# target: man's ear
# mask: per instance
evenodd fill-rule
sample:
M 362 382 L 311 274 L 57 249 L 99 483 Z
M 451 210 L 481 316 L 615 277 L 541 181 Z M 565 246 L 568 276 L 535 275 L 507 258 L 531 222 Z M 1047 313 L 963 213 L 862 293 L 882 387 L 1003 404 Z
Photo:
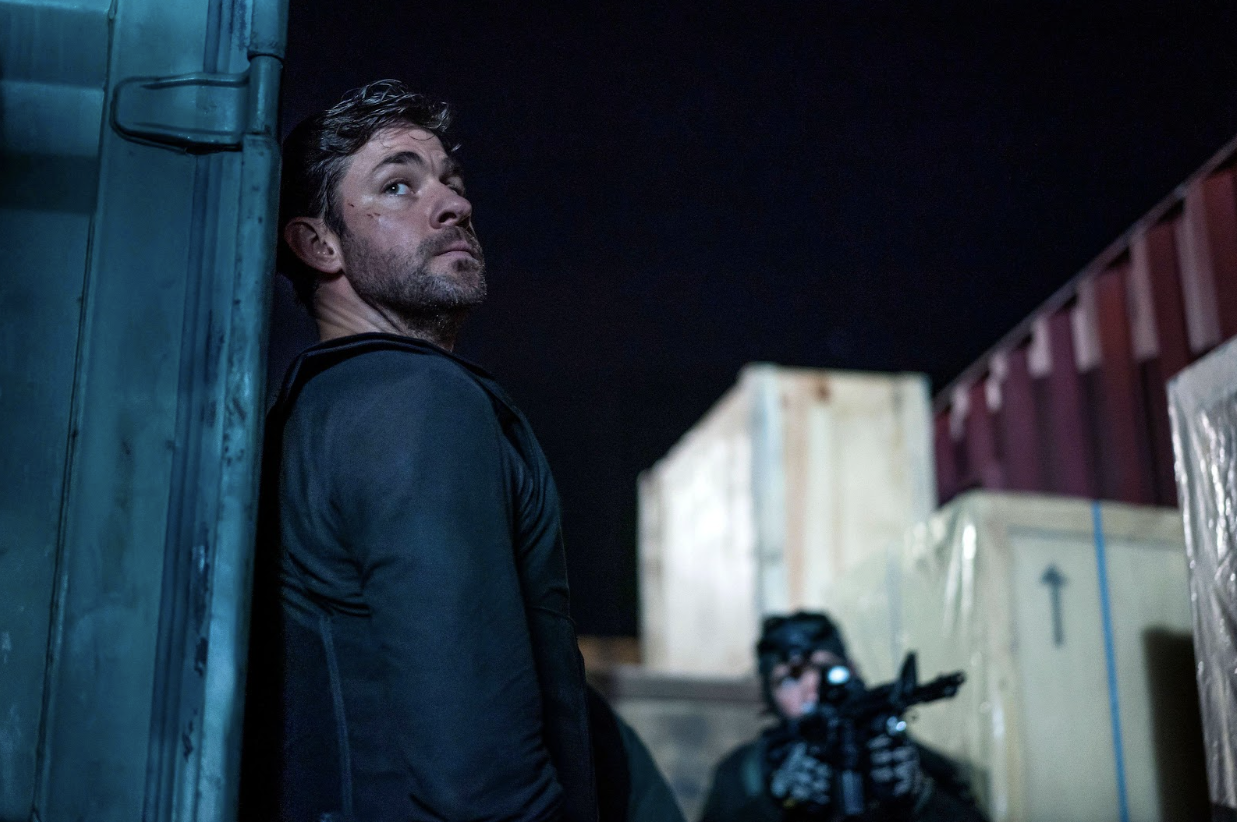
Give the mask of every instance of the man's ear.
M 325 221 L 321 218 L 298 217 L 289 221 L 284 229 L 284 240 L 296 256 L 308 266 L 324 274 L 336 274 L 343 270 L 342 251 L 338 236 L 325 225 Z

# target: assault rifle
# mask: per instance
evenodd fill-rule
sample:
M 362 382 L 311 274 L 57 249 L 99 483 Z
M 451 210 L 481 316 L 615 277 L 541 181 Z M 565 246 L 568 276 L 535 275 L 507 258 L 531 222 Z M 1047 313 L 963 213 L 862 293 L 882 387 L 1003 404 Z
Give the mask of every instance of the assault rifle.
M 819 742 L 823 749 L 835 753 L 831 760 L 835 772 L 833 793 L 837 816 L 844 819 L 861 815 L 866 811 L 865 778 L 868 739 L 883 734 L 896 737 L 905 733 L 907 724 L 902 717 L 913 706 L 955 696 L 966 676 L 960 671 L 942 675 L 922 685 L 918 681 L 916 656 L 912 651 L 906 655 L 897 679 L 869 690 L 845 668 L 840 668 L 843 674 L 831 676 L 838 668 L 827 671 L 822 679 L 817 709 L 800 721 L 800 733 Z

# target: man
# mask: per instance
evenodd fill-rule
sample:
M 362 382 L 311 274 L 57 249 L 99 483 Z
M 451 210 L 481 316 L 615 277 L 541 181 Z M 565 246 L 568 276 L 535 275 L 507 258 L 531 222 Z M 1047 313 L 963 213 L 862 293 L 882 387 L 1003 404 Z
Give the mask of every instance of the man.
M 252 661 L 243 803 L 247 817 L 317 822 L 396 820 L 597 820 L 597 786 L 583 669 L 569 612 L 557 492 L 543 454 L 525 418 L 488 374 L 451 354 L 464 317 L 486 296 L 485 268 L 458 162 L 443 137 L 449 110 L 391 80 L 357 89 L 335 107 L 298 125 L 285 142 L 280 225 L 282 263 L 316 320 L 322 341 L 293 363 L 268 425 Z
M 842 818 L 837 797 L 840 750 L 829 749 L 805 729 L 817 710 L 822 688 L 858 682 L 858 672 L 849 660 L 840 631 L 825 614 L 800 612 L 787 617 L 777 616 L 766 618 L 757 651 L 765 701 L 778 718 L 778 724 L 726 756 L 716 768 L 701 822 L 780 822 L 784 820 L 832 820 Z M 862 762 L 854 763 L 864 775 L 865 812 L 857 818 L 925 822 L 983 822 L 968 790 L 951 763 L 942 756 L 910 741 L 899 728 L 862 740 Z

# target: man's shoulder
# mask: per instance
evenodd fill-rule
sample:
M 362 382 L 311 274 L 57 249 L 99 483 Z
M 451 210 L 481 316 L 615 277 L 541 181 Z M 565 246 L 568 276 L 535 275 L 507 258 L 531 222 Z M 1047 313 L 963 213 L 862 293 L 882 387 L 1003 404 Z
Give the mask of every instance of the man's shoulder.
M 761 752 L 763 735 L 737 746 L 724 755 L 718 763 L 715 770 L 717 775 L 736 784 L 743 784 L 746 790 L 750 788 L 754 776 L 758 783 L 762 776 L 760 772 L 761 764 Z
M 302 392 L 325 388 L 348 389 L 358 392 L 382 391 L 405 385 L 426 384 L 461 390 L 483 396 L 485 391 L 474 377 L 463 367 L 449 358 L 436 352 L 404 348 L 374 348 L 334 362 L 305 381 Z
M 364 345 L 343 343 L 335 346 L 315 346 L 303 354 L 290 369 L 276 412 L 291 416 L 294 409 L 300 414 L 334 410 L 359 414 L 379 413 L 384 409 L 394 413 L 418 409 L 431 410 L 446 403 L 457 411 L 470 407 L 483 411 L 492 407 L 490 394 L 475 374 L 465 365 L 433 346 L 379 339 L 365 341 Z
M 757 820 L 777 820 L 781 818 L 781 813 L 765 792 L 762 757 L 763 735 L 729 751 L 716 765 L 701 822 L 753 822 Z
M 721 765 L 735 766 L 754 754 L 755 750 L 762 740 L 758 737 L 747 741 L 731 749 L 724 755 L 720 761 Z

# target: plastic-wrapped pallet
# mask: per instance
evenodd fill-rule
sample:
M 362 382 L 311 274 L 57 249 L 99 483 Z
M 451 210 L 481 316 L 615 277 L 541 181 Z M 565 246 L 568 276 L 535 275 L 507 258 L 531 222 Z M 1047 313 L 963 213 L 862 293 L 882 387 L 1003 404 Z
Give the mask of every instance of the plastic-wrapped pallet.
M 849 599 L 839 601 L 854 636 L 868 639 L 868 650 L 886 666 L 908 649 L 917 651 L 921 679 L 961 668 L 969 677 L 956 698 L 917 709 L 912 733 L 959 760 L 970 772 L 972 784 L 994 822 L 1094 822 L 1203 819 L 1207 815 L 1201 734 L 1193 678 L 1188 585 L 1180 516 L 1175 510 L 1031 495 L 972 492 L 958 498 L 911 532 L 889 568 L 881 570 L 878 556 L 857 572 L 869 589 L 883 580 L 890 590 L 885 597 L 862 597 L 844 580 Z
M 1197 654 L 1197 680 L 1203 717 L 1210 793 L 1215 819 L 1237 819 L 1237 340 L 1215 351 L 1177 376 L 1170 385 L 1169 393 L 1178 486 L 1184 514 Z
M 763 614 L 824 606 L 828 589 L 841 574 L 874 551 L 885 551 L 907 528 L 929 515 L 935 503 L 927 379 L 917 374 L 877 374 L 784 368 L 762 364 L 745 367 L 737 384 L 656 465 L 641 476 L 639 487 L 639 568 L 642 656 L 645 665 L 660 671 L 716 676 L 738 676 L 754 669 L 753 648 Z

